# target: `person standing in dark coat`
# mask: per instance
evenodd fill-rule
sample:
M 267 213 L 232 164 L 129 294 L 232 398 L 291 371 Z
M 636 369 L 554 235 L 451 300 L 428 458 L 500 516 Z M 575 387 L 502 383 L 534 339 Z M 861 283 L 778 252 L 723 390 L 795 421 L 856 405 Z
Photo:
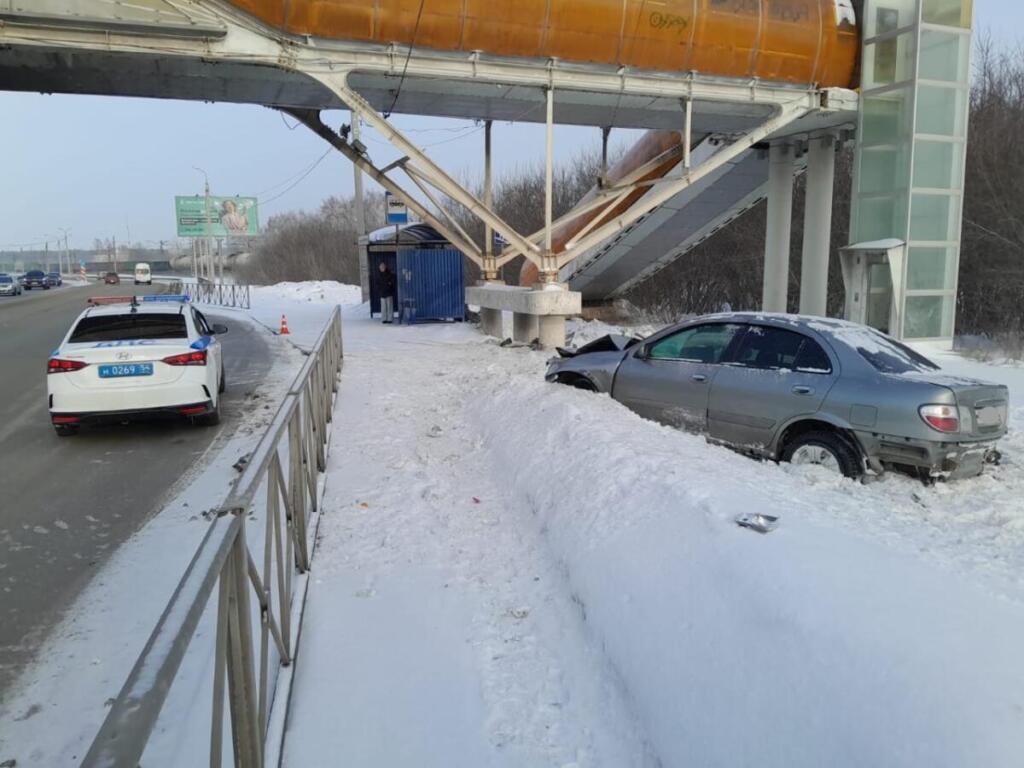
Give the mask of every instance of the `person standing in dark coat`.
M 382 322 L 385 324 L 392 324 L 394 313 L 394 303 L 396 292 L 396 280 L 395 275 L 389 268 L 386 263 L 382 262 L 379 267 L 380 275 L 379 286 L 380 284 L 381 308 Z

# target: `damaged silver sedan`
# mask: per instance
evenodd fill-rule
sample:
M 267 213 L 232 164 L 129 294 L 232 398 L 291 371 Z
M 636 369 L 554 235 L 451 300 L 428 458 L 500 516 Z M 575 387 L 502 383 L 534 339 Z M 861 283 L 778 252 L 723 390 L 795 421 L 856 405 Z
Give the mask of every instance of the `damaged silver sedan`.
M 912 349 L 872 329 L 844 321 L 787 315 L 731 313 L 698 318 L 665 329 L 645 339 L 608 335 L 575 350 L 563 350 L 548 364 L 547 380 L 607 394 L 646 418 L 707 435 L 711 440 L 760 457 L 796 463 L 820 464 L 852 478 L 893 467 L 911 471 L 925 479 L 971 477 L 999 459 L 996 443 L 1007 432 L 1008 392 L 1005 386 L 943 374 L 940 367 Z

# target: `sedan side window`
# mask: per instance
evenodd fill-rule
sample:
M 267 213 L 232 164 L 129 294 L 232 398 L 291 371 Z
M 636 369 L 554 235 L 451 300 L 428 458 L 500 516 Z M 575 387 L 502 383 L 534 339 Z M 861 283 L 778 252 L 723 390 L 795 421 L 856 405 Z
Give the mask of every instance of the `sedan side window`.
M 746 367 L 771 370 L 799 370 L 811 372 L 827 373 L 831 372 L 831 364 L 823 349 L 813 340 L 799 333 L 774 327 L 751 325 L 742 340 L 732 362 Z
M 796 370 L 800 372 L 828 374 L 832 372 L 832 364 L 824 350 L 817 342 L 810 338 L 805 338 L 795 363 Z
M 213 334 L 203 314 L 197 310 L 193 309 L 195 323 L 198 331 L 203 336 L 209 336 Z
M 649 359 L 674 360 L 714 364 L 720 361 L 741 328 L 738 324 L 719 323 L 702 325 L 688 328 L 655 342 L 649 348 L 648 353 Z

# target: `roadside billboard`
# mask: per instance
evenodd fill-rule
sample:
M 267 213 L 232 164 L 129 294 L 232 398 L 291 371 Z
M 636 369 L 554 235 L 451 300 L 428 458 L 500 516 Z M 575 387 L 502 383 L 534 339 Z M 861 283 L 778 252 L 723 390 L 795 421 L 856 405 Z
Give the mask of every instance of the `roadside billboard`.
M 177 232 L 178 237 L 237 237 L 258 235 L 258 202 L 256 197 L 230 197 L 194 195 L 175 197 Z M 207 203 L 209 212 L 207 217 Z

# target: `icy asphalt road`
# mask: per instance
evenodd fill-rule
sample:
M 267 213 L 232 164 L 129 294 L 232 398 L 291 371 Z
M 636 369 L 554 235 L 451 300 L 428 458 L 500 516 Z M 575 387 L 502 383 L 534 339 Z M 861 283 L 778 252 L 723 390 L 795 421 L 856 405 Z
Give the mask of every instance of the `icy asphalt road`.
M 0 701 L 70 604 L 109 555 L 143 525 L 209 450 L 232 433 L 240 417 L 245 386 L 262 379 L 271 366 L 270 350 L 257 329 L 226 314 L 217 318 L 231 329 L 223 339 L 228 387 L 219 428 L 203 428 L 175 422 L 85 428 L 74 438 L 58 438 L 49 423 L 45 399 L 45 363 L 90 295 L 122 295 L 134 292 L 132 285 L 110 286 L 93 285 L 32 292 L 16 298 L 0 297 Z

